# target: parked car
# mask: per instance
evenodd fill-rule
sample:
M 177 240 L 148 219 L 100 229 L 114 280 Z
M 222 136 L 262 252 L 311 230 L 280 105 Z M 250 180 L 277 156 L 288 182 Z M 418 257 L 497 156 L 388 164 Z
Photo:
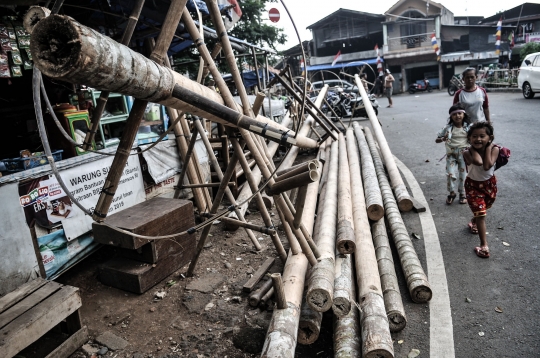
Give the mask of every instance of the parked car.
M 521 65 L 520 70 L 518 77 L 518 87 L 522 89 L 523 96 L 527 99 L 533 98 L 536 92 L 540 92 L 540 52 L 538 52 L 527 55 Z
M 328 85 L 330 89 L 335 88 L 343 88 L 346 93 L 354 92 L 355 93 L 359 93 L 358 87 L 345 80 L 341 80 L 333 79 L 332 80 L 318 81 L 311 83 L 311 90 L 314 91 L 318 92 L 324 85 Z

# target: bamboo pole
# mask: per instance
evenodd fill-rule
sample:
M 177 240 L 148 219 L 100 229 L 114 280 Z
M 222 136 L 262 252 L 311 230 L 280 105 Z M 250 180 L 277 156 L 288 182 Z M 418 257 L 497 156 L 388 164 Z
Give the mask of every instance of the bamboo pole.
M 267 189 L 267 193 L 270 195 L 276 195 L 290 190 L 294 188 L 299 188 L 309 184 L 319 179 L 319 175 L 317 170 L 310 170 L 297 175 L 282 180 L 275 183 L 271 188 Z
M 318 265 L 312 269 L 308 280 L 307 301 L 311 308 L 320 312 L 324 312 L 332 308 L 334 284 L 336 228 L 337 220 L 337 195 L 339 156 L 339 142 L 332 142 L 330 153 L 330 158 L 328 179 L 324 196 L 324 206 L 319 206 L 317 222 L 321 221 L 318 231 L 318 236 L 313 238 L 321 254 Z
M 382 197 L 372 157 L 370 153 L 369 148 L 365 140 L 358 141 L 360 154 L 361 166 L 361 175 L 364 186 L 364 192 L 367 209 L 367 215 L 371 220 L 376 221 L 384 217 L 384 209 Z M 359 152 L 355 149 L 357 154 Z
M 302 216 L 303 216 L 303 210 L 307 193 L 307 185 L 303 186 L 298 189 L 298 195 L 297 199 L 295 203 L 295 209 L 293 226 L 298 229 L 299 228 L 300 228 Z
M 378 153 L 374 139 L 369 128 L 364 128 L 365 134 L 365 138 L 368 144 L 373 160 L 381 190 L 382 195 L 385 208 L 385 214 L 390 226 L 393 240 L 398 252 L 406 281 L 412 300 L 417 303 L 424 303 L 429 301 L 433 295 L 427 277 L 424 272 L 406 228 L 401 217 L 398 206 L 390 187 L 384 168 L 382 161 Z M 356 123 L 353 124 L 357 139 L 362 138 L 361 127 Z
M 274 273 L 270 275 L 273 283 L 274 292 L 276 300 L 277 308 L 280 309 L 284 309 L 288 307 L 284 288 L 282 278 L 280 273 Z
M 269 235 L 271 235 L 275 233 L 274 229 L 263 226 L 256 225 L 225 217 L 218 219 L 223 222 L 230 221 L 235 221 L 237 225 Z M 209 213 L 205 213 L 199 216 L 207 218 L 211 218 L 214 216 L 213 215 Z
M 209 159 L 220 181 L 224 181 L 224 176 L 210 143 L 202 125 L 199 119 L 196 116 L 193 121 L 194 126 L 196 127 L 200 135 L 209 157 Z M 236 201 L 228 185 L 230 178 L 225 178 L 225 193 L 230 203 L 236 207 Z M 250 229 L 244 228 L 248 237 L 249 237 L 258 252 L 262 249 L 262 248 L 258 240 Z M 240 221 L 246 222 L 245 218 L 241 214 L 235 207 L 235 211 Z M 244 155 L 241 151 L 237 156 L 238 159 Z M 234 164 L 236 167 L 236 162 Z
M 89 131 L 87 132 L 84 140 L 82 149 L 86 151 L 87 150 L 92 149 L 92 143 L 99 127 L 99 124 L 110 93 L 109 91 L 102 91 L 99 98 L 96 102 L 96 106 L 92 114 L 91 123 Z M 137 0 L 133 8 L 122 37 L 120 43 L 127 46 L 130 42 L 141 12 L 145 2 L 145 0 Z
M 361 345 L 361 332 L 359 322 L 359 311 L 355 306 L 347 312 L 348 313 L 341 317 L 337 315 L 334 316 L 334 358 L 362 358 Z M 356 289 L 355 291 L 354 279 L 353 283 L 350 287 L 350 291 L 351 297 L 355 297 Z M 350 255 L 342 255 L 345 256 L 349 256 L 350 259 Z
M 355 285 L 354 281 L 351 254 L 342 254 L 337 251 L 336 250 L 334 276 L 334 287 L 332 307 L 333 313 L 338 317 L 342 317 L 348 314 L 352 307 L 352 303 L 355 299 L 351 288 Z
M 34 26 L 41 20 L 46 17 L 50 16 L 51 12 L 48 8 L 35 5 L 30 7 L 26 13 L 23 18 L 23 26 L 27 32 L 31 34 Z
M 289 254 L 287 261 L 284 267 L 283 278 L 287 300 L 288 308 L 281 310 L 275 310 L 268 329 L 261 357 L 264 358 L 293 358 L 296 346 L 301 306 L 305 280 L 308 264 L 307 257 L 302 253 L 295 255 Z M 309 185 L 304 210 L 303 222 L 310 234 L 313 234 L 315 212 L 317 201 L 317 195 L 319 183 L 316 182 Z
M 237 152 L 234 152 L 231 158 L 231 160 L 224 174 L 214 200 L 210 209 L 210 214 L 215 214 L 219 207 L 224 194 L 227 188 L 228 190 L 227 184 L 230 179 L 234 173 L 235 166 L 238 160 L 238 156 Z M 194 271 L 199 258 L 204 246 L 209 233 L 213 225 L 205 225 L 200 235 L 195 252 L 189 266 L 186 274 L 188 277 L 193 276 Z
M 318 162 L 313 160 L 311 161 L 305 162 L 291 167 L 289 168 L 279 170 L 276 172 L 276 176 L 275 181 L 278 182 L 284 179 L 297 175 L 306 171 L 312 170 L 316 170 L 318 168 L 316 163 Z
M 372 234 L 378 265 L 381 282 L 381 287 L 383 291 L 385 308 L 389 323 L 390 332 L 397 332 L 402 330 L 406 327 L 407 322 L 400 291 L 389 241 L 386 228 L 384 221 L 384 217 L 372 225 Z
M 267 303 L 270 298 L 274 295 L 274 289 L 272 286 L 261 298 L 259 303 L 259 307 L 264 308 L 262 309 L 266 308 Z M 271 278 L 269 281 L 272 282 Z
M 46 76 L 71 83 L 83 83 L 94 88 L 128 95 L 177 109 L 230 126 L 239 126 L 260 134 L 265 127 L 272 134 L 279 132 L 288 132 L 288 139 L 294 138 L 295 134 L 274 121 L 262 116 L 248 120 L 243 116 L 230 117 L 234 123 L 230 123 L 218 116 L 204 111 L 197 107 L 181 101 L 172 96 L 173 91 L 177 89 L 177 95 L 191 95 L 193 101 L 200 100 L 210 100 L 219 107 L 224 103 L 220 94 L 165 67 L 97 32 L 76 22 L 70 18 L 58 15 L 52 15 L 38 22 L 39 31 L 33 31 L 31 42 L 31 50 L 35 57 L 35 64 Z M 318 147 L 316 141 L 296 134 L 296 144 L 308 148 Z M 51 47 L 51 38 L 66 42 L 57 43 L 57 46 Z M 241 107 L 235 104 L 233 108 L 237 109 Z M 92 57 L 95 61 L 86 61 Z
M 230 42 L 215 0 L 205 0 L 217 32 L 221 34 L 220 39 L 232 77 L 237 87 L 243 106 L 244 116 L 238 115 L 237 119 L 244 122 L 246 124 L 250 124 L 252 113 L 248 98 L 240 76 Z M 241 134 L 258 165 L 270 188 L 274 183 L 270 169 L 273 165 L 268 157 L 260 151 L 249 132 L 244 128 L 238 128 Z M 304 236 L 300 230 L 290 227 L 294 234 L 298 240 L 303 252 L 311 265 L 316 265 L 317 261 L 313 251 L 310 247 L 309 238 Z M 277 208 L 282 211 L 283 215 L 291 227 L 293 224 L 294 217 L 281 196 L 275 194 L 274 199 Z M 224 99 L 232 108 L 234 104 L 230 91 L 221 78 L 217 82 Z M 272 138 L 272 132 L 266 125 L 257 129 L 251 128 L 253 132 L 259 132 L 266 135 L 269 139 Z M 220 108 L 219 105 L 213 104 L 215 109 L 219 108 L 222 115 L 227 112 L 226 107 Z M 294 141 L 299 145 L 298 141 L 299 133 Z M 292 143 L 293 139 L 288 137 L 287 142 Z M 175 93 L 179 88 L 175 86 Z M 301 137 L 305 142 L 307 138 Z M 203 101 L 200 97 L 198 100 Z M 221 77 L 218 75 L 213 77 Z
M 264 282 L 263 283 L 260 288 L 253 292 L 249 297 L 249 305 L 255 307 L 257 307 L 261 301 L 262 297 L 271 289 L 273 284 L 272 279 L 269 279 Z
M 290 249 L 294 256 L 302 252 L 300 245 L 296 237 L 292 231 L 291 227 L 285 218 L 283 212 L 279 210 L 277 210 L 280 219 L 283 227 L 283 231 L 284 231 L 289 243 Z
M 339 157 L 338 180 L 338 209 L 337 232 L 336 249 L 342 254 L 349 254 L 354 252 L 356 247 L 354 231 L 351 197 L 351 180 L 349 168 L 349 164 L 347 154 L 347 145 L 344 137 L 342 133 L 339 133 Z M 354 182 L 356 187 L 357 182 Z
M 370 231 L 369 220 L 367 214 L 364 193 L 360 171 L 360 162 L 355 137 L 352 129 L 347 129 L 347 149 L 349 153 L 351 182 L 356 184 L 351 186 L 352 195 L 354 226 L 354 231 L 356 238 L 355 262 L 358 291 L 357 297 L 360 308 L 360 312 L 362 336 L 362 357 L 393 357 L 393 345 L 384 305 L 383 292 L 381 286 L 376 256 Z
M 210 55 L 212 59 L 216 60 L 215 59 L 221 51 L 222 46 L 221 45 L 220 43 L 216 43 Z M 207 62 L 205 60 L 205 63 L 201 79 L 202 82 L 207 77 L 210 72 L 209 67 Z
M 306 295 L 304 295 L 301 308 L 299 324 L 298 335 L 298 343 L 304 345 L 308 345 L 314 343 L 319 337 L 322 320 L 323 313 L 313 310 L 305 300 Z
M 399 209 L 404 212 L 412 210 L 413 204 L 396 165 L 392 154 L 383 132 L 364 87 L 358 75 L 355 75 L 355 80 L 358 88 L 363 100 L 367 114 L 379 145 L 384 162 L 390 178 L 391 187 L 395 194 L 398 204 Z

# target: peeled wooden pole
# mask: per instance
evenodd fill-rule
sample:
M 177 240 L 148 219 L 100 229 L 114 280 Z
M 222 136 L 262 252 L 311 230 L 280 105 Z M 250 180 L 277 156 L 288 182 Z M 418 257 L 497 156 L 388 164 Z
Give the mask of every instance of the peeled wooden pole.
M 384 298 L 385 307 L 389 323 L 390 332 L 398 332 L 405 328 L 407 322 L 402 300 L 397 278 L 393 259 L 384 219 L 383 217 L 372 225 L 372 233 L 379 271 Z
M 339 158 L 339 142 L 332 142 L 331 147 L 328 180 L 326 184 L 327 188 L 324 197 L 324 206 L 319 206 L 317 221 L 322 220 L 318 230 L 318 236 L 314 240 L 321 254 L 318 265 L 312 268 L 308 282 L 307 301 L 311 308 L 322 313 L 328 310 L 332 307 L 333 300 L 334 282 L 336 229 L 337 217 L 337 194 Z
M 356 247 L 353 223 L 353 218 L 351 198 L 351 180 L 349 168 L 349 163 L 347 155 L 347 145 L 344 137 L 342 133 L 339 133 L 339 157 L 338 180 L 338 209 L 337 232 L 336 249 L 342 254 L 350 254 L 354 252 Z M 353 183 L 357 186 L 357 181 Z
M 432 292 L 426 274 L 425 274 L 403 221 L 386 175 L 382 161 L 378 153 L 374 139 L 369 128 L 364 128 L 365 134 L 365 138 L 368 144 L 372 156 L 381 190 L 382 195 L 385 208 L 385 214 L 389 224 L 393 240 L 399 255 L 401 264 L 410 294 L 413 301 L 417 303 L 424 303 L 429 301 L 432 297 Z M 357 139 L 360 140 L 363 136 L 361 127 L 356 123 L 353 124 Z
M 297 338 L 301 305 L 304 288 L 305 278 L 308 266 L 308 261 L 306 256 L 302 253 L 295 255 L 289 254 L 287 261 L 284 267 L 283 278 L 288 307 L 282 310 L 275 310 L 270 323 L 261 355 L 262 358 L 293 358 L 297 342 Z M 303 222 L 310 234 L 314 233 L 313 232 L 315 211 L 317 202 L 318 181 L 309 185 L 304 210 Z
M 396 165 L 395 161 L 378 120 L 372 106 L 364 87 L 358 75 L 355 75 L 355 80 L 363 101 L 368 116 L 376 138 L 380 148 L 384 162 L 390 178 L 391 187 L 394 192 L 397 199 L 399 209 L 404 212 L 412 210 L 413 204 Z
M 278 309 L 284 309 L 288 307 L 286 297 L 285 291 L 284 290 L 282 278 L 280 273 L 272 273 L 271 277 L 273 284 L 274 291 L 276 303 Z
M 347 149 L 349 153 L 350 173 L 351 183 L 355 184 L 351 186 L 354 224 L 354 231 L 356 239 L 355 261 L 356 275 L 358 290 L 357 301 L 360 306 L 360 324 L 362 332 L 362 356 L 369 358 L 394 357 L 393 345 L 386 313 L 376 257 L 370 230 L 369 220 L 367 216 L 364 192 L 360 171 L 360 163 L 356 141 L 352 129 L 347 129 Z
M 258 306 L 260 302 L 262 297 L 271 289 L 273 284 L 272 279 L 267 279 L 261 286 L 261 287 L 252 293 L 249 298 L 249 305 L 256 307 Z

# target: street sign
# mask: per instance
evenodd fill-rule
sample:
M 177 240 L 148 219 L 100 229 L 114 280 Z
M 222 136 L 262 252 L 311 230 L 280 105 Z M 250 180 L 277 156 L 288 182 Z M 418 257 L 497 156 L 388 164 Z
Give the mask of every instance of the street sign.
M 273 8 L 269 10 L 269 18 L 271 22 L 277 23 L 278 22 L 280 18 L 280 14 L 278 10 L 279 9 Z

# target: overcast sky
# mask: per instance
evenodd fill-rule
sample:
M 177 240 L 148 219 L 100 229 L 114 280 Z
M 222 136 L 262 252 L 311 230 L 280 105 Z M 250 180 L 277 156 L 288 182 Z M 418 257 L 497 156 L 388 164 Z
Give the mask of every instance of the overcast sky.
M 359 0 L 284 0 L 285 4 L 289 10 L 299 32 L 302 41 L 312 39 L 311 31 L 305 29 L 306 27 L 320 20 L 330 14 L 341 8 L 366 12 L 371 13 L 382 14 L 397 2 L 397 0 L 377 0 L 373 1 Z M 483 16 L 488 17 L 493 15 L 500 11 L 506 10 L 522 4 L 524 0 L 493 0 L 489 1 L 483 0 L 442 0 L 437 2 L 443 5 L 453 12 L 455 16 Z M 285 29 L 288 39 L 287 44 L 278 46 L 278 50 L 285 50 L 299 43 L 291 22 L 280 0 L 275 3 L 271 3 L 267 5 L 267 9 L 276 8 L 280 11 L 280 18 L 279 22 L 275 24 L 266 19 L 265 22 Z M 540 3 L 540 0 L 531 0 L 532 3 Z M 268 19 L 268 13 L 263 17 Z

